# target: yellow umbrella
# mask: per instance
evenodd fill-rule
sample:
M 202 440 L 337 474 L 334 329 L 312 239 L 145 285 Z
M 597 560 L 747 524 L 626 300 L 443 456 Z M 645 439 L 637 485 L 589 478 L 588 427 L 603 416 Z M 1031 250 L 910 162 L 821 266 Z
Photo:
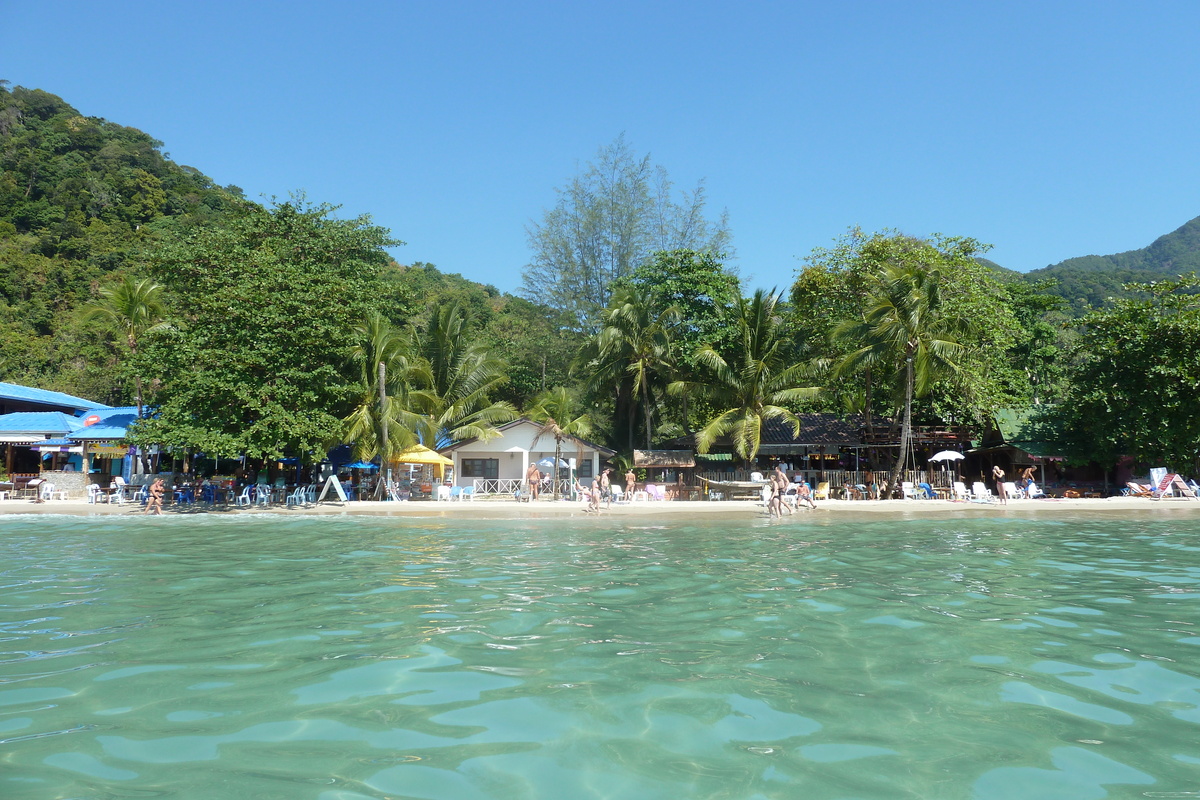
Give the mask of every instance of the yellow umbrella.
M 437 476 L 440 481 L 444 467 L 454 465 L 452 460 L 422 445 L 418 445 L 407 449 L 393 456 L 392 460 L 397 463 L 431 465 L 437 467 Z

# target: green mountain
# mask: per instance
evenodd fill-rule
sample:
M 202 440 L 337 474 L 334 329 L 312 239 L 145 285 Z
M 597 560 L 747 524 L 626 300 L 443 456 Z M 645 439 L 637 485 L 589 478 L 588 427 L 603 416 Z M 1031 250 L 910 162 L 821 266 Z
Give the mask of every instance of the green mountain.
M 1066 298 L 1074 314 L 1082 314 L 1090 307 L 1102 307 L 1109 298 L 1129 296 L 1121 285 L 1132 282 L 1148 282 L 1200 271 L 1200 217 L 1196 217 L 1174 231 L 1160 237 L 1144 248 L 1106 256 L 1091 255 L 1073 258 L 1027 273 L 1026 280 L 1036 281 L 1052 278 L 1059 283 L 1048 291 Z
M 194 168 L 175 164 L 161 149 L 163 144 L 139 130 L 82 114 L 59 97 L 42 90 L 8 86 L 0 80 L 0 379 L 66 391 L 104 401 L 121 399 L 123 381 L 117 373 L 118 355 L 93 326 L 83 322 L 78 308 L 95 296 L 95 289 L 123 272 L 140 270 L 140 252 L 159 237 L 175 235 L 188 226 L 213 223 L 248 206 L 237 187 L 221 187 Z

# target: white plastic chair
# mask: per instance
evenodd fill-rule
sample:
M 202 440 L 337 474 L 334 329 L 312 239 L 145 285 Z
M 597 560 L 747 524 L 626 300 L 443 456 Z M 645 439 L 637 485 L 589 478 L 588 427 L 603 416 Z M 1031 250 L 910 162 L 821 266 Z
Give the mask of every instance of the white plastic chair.
M 98 485 L 91 482 L 88 486 L 88 497 L 87 502 L 93 504 L 104 502 L 108 499 L 103 493 Z
M 1015 482 L 1004 482 L 1003 485 L 1007 499 L 1024 499 L 1025 493 L 1016 486 Z
M 252 504 L 252 500 L 251 496 L 252 486 L 247 485 L 238 496 L 235 500 L 235 505 L 242 506 L 242 505 L 249 506 Z
M 991 492 L 982 481 L 977 481 L 972 484 L 971 500 L 979 502 L 994 502 L 994 498 Z
M 970 500 L 970 494 L 967 489 L 965 483 L 961 481 L 954 481 L 953 486 L 954 498 L 957 500 L 961 500 L 965 501 Z
M 110 487 L 112 491 L 108 501 L 111 503 L 123 504 L 125 500 L 125 489 L 127 485 L 123 477 L 119 476 L 115 476 L 112 481 Z
M 132 498 L 134 502 L 141 505 L 145 505 L 148 501 L 148 486 L 144 484 L 137 488 Z

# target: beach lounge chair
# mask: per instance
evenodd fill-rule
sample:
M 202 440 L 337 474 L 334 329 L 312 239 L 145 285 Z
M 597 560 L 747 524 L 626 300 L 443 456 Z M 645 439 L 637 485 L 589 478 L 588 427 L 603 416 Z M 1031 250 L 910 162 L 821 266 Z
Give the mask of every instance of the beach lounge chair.
M 912 482 L 905 481 L 901 483 L 904 499 L 927 499 L 927 496 L 923 488 L 917 486 Z
M 830 484 L 827 480 L 817 483 L 817 487 L 812 496 L 814 500 L 829 500 L 829 494 Z
M 963 481 L 953 481 L 953 487 L 954 499 L 958 501 L 967 501 L 971 499 L 970 495 Z
M 610 489 L 613 503 L 618 504 L 622 504 L 628 502 L 629 500 L 621 486 L 613 485 Z
M 471 486 L 462 487 L 461 500 L 464 501 L 473 501 L 475 495 L 474 492 L 474 488 Z
M 1004 482 L 1003 485 L 1007 499 L 1024 499 L 1024 492 L 1018 488 L 1015 482 Z
M 1145 497 L 1150 498 L 1154 497 L 1154 491 L 1149 487 L 1133 481 L 1126 482 L 1126 487 L 1122 492 L 1123 495 L 1133 497 Z
M 996 499 L 984 483 L 980 481 L 975 481 L 972 486 L 971 499 L 974 502 L 985 502 L 990 503 L 995 501 Z
M 462 487 L 458 486 L 453 486 L 449 488 L 448 500 L 451 502 L 458 502 L 462 500 Z
M 1044 491 L 1041 490 L 1036 483 L 1030 481 L 1025 490 L 1025 495 L 1027 499 L 1031 499 L 1046 498 L 1047 496 Z
M 798 510 L 798 504 L 799 486 L 793 483 L 786 488 L 782 496 L 782 502 L 794 510 Z

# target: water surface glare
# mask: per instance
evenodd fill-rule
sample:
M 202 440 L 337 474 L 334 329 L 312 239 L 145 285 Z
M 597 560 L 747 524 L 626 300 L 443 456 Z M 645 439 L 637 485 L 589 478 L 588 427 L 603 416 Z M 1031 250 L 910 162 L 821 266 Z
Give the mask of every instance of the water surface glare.
M 816 515 L 782 523 L 714 521 L 643 525 L 612 518 L 524 522 L 347 518 L 83 518 L 10 516 L 0 519 L 0 798 L 261 798 L 473 800 L 487 798 L 649 799 L 1010 798 L 1200 797 L 1200 523 L 1149 518 L 969 519 L 838 522 Z

